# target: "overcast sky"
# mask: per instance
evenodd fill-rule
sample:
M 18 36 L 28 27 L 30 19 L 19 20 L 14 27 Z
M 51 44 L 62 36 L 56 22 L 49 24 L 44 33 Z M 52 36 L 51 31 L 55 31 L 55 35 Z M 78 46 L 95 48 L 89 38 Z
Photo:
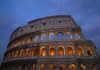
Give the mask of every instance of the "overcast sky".
M 0 62 L 1 64 L 4 53 L 7 49 L 7 44 L 9 40 L 9 38 L 11 34 L 17 27 L 21 26 L 26 25 L 28 21 L 38 18 L 45 17 L 45 16 L 60 15 L 72 15 L 72 16 L 76 22 L 83 30 L 83 32 L 86 38 L 93 41 L 97 47 L 98 48 L 97 52 L 98 51 L 100 50 L 100 45 L 99 47 L 100 41 L 100 29 L 99 31 L 100 27 L 100 0 L 0 0 Z

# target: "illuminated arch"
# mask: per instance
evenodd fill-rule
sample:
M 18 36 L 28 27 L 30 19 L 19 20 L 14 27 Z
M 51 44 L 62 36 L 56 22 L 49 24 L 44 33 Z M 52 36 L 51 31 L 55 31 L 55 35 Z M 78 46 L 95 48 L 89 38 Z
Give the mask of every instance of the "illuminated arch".
M 45 68 L 45 64 L 40 64 L 39 69 L 40 70 L 47 70 Z
M 46 56 L 46 48 L 45 47 L 41 47 L 40 52 L 40 56 Z
M 15 57 L 18 57 L 18 53 L 20 52 L 16 51 L 15 52 Z
M 74 51 L 73 47 L 68 47 L 68 54 L 69 56 L 73 56 L 74 55 Z
M 63 33 L 60 32 L 57 34 L 58 40 L 62 40 L 63 38 Z
M 78 55 L 81 56 L 83 55 L 83 48 L 79 46 L 78 47 Z
M 66 66 L 64 64 L 60 64 L 62 65 L 59 65 L 59 70 L 66 70 Z
M 49 40 L 55 40 L 55 38 L 54 33 L 50 33 L 49 36 Z
M 56 47 L 52 46 L 49 48 L 49 52 L 50 56 L 54 56 L 55 54 L 55 48 Z
M 76 70 L 76 65 L 74 64 L 70 64 L 69 66 L 70 70 Z
M 60 46 L 58 50 L 58 55 L 62 56 L 65 55 L 65 50 L 63 46 Z
M 72 36 L 70 32 L 67 32 L 66 35 L 66 39 L 72 39 Z
M 24 56 L 24 50 L 22 49 L 21 48 L 19 56 L 22 57 Z
M 23 37 L 22 39 L 22 43 L 25 44 L 26 41 L 26 37 Z
M 86 70 L 86 65 L 85 64 L 81 64 L 81 70 Z
M 30 55 L 30 48 L 27 48 L 26 51 L 26 57 L 29 57 Z
M 49 70 L 56 70 L 55 65 L 56 64 L 50 64 L 49 66 Z
M 20 45 L 20 39 L 17 40 L 18 45 Z
M 30 35 L 28 38 L 28 44 L 30 44 L 32 40 L 32 37 Z
M 36 56 L 36 49 L 34 48 L 32 48 L 32 56 Z
M 47 39 L 46 34 L 42 34 L 41 39 L 41 41 L 46 41 Z
M 36 70 L 36 65 L 34 64 L 32 64 L 32 70 Z

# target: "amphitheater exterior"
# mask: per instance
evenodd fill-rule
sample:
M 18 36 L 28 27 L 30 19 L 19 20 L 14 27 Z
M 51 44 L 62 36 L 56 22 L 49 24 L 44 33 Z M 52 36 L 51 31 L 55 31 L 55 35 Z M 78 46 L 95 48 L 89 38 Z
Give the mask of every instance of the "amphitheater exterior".
M 93 42 L 89 40 L 86 39 L 83 34 L 81 29 L 76 23 L 73 18 L 69 15 L 55 15 L 57 16 L 53 16 L 45 17 L 30 21 L 28 24 L 22 27 L 19 27 L 11 34 L 9 42 L 7 47 L 7 51 L 5 52 L 3 61 L 1 65 L 1 70 L 100 70 L 98 69 L 99 67 L 100 59 L 96 50 L 98 50 L 97 49 Z

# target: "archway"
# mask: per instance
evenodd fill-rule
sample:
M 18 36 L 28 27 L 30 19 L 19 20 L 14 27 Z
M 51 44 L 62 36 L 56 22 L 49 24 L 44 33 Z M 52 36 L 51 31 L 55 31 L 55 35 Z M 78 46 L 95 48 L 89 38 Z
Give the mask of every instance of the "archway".
M 88 51 L 87 49 L 87 54 L 88 56 L 92 56 L 93 54 L 93 53 L 92 49 L 88 48 L 87 47 Z
M 21 48 L 19 56 L 22 57 L 24 56 L 24 50 L 22 49 Z
M 75 33 L 74 35 L 74 39 L 80 39 L 80 37 L 78 33 Z
M 42 34 L 41 39 L 41 41 L 46 41 L 47 39 L 46 34 Z
M 50 56 L 54 56 L 55 54 L 55 50 L 54 46 L 51 46 L 49 50 L 49 52 Z
M 29 57 L 30 55 L 30 48 L 27 48 L 26 51 L 26 57 Z
M 45 47 L 41 47 L 40 52 L 40 56 L 46 56 L 46 48 Z
M 76 65 L 74 64 L 70 64 L 69 68 L 71 69 L 69 70 L 76 70 Z
M 68 54 L 69 56 L 73 56 L 74 54 L 74 49 L 72 47 L 68 47 Z
M 49 36 L 49 40 L 55 40 L 55 38 L 54 33 L 50 33 Z
M 45 64 L 40 64 L 39 69 L 40 70 L 47 70 L 45 68 Z
M 49 66 L 49 70 L 56 70 L 55 65 L 56 64 L 50 64 Z
M 83 48 L 79 46 L 78 47 L 78 54 L 79 56 L 83 56 Z
M 65 55 L 65 50 L 63 46 L 60 46 L 58 50 L 58 55 L 62 56 Z
M 66 39 L 72 39 L 72 36 L 70 32 L 67 32 L 66 35 Z
M 91 64 L 91 70 L 98 70 L 96 68 L 96 64 Z
M 81 70 L 86 70 L 86 65 L 85 64 L 81 64 Z
M 62 65 L 59 65 L 59 70 L 66 70 L 66 68 L 64 64 L 60 64 Z
M 62 40 L 63 38 L 63 33 L 60 32 L 57 34 L 58 40 Z

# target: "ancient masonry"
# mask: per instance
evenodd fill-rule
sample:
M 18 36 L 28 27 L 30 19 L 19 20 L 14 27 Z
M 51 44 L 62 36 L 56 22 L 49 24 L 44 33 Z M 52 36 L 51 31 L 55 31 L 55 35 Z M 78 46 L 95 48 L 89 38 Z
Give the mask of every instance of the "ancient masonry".
M 22 27 L 18 27 L 11 35 L 7 48 L 7 51 L 5 52 L 3 61 L 1 65 L 1 69 L 0 70 L 98 70 L 100 59 L 99 61 L 99 57 L 96 51 L 96 47 L 92 41 L 86 39 L 83 34 L 80 27 L 79 27 L 70 15 L 57 15 L 55 16 L 51 16 L 38 19 L 28 22 L 28 24 Z

